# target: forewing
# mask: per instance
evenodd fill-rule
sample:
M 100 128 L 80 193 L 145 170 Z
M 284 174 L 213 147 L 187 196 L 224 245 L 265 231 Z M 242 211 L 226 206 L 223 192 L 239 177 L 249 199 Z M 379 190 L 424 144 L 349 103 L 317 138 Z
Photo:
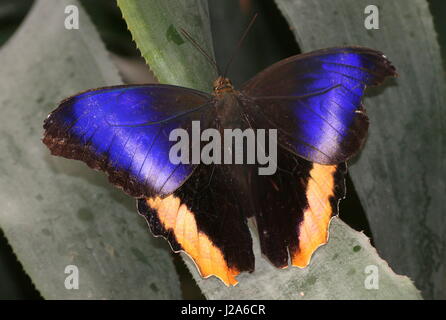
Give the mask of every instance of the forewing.
M 276 63 L 254 77 L 243 86 L 242 92 L 246 99 L 245 103 L 253 126 L 257 128 L 277 128 L 279 132 L 279 144 L 307 160 L 323 164 L 335 164 L 342 163 L 358 152 L 366 137 L 369 122 L 361 102 L 366 87 L 380 84 L 387 77 L 396 75 L 395 69 L 382 53 L 371 49 L 359 47 L 342 47 L 321 50 L 291 57 Z
M 192 164 L 173 164 L 169 159 L 169 151 L 174 142 L 169 141 L 169 133 L 177 127 L 190 131 L 192 120 L 200 120 L 204 123 L 210 118 L 209 113 L 212 108 L 205 108 L 211 101 L 209 95 L 193 90 L 180 87 L 164 85 L 132 85 L 101 88 L 84 92 L 62 101 L 58 108 L 49 115 L 44 124 L 45 131 L 43 141 L 53 154 L 71 159 L 82 160 L 92 168 L 104 171 L 108 174 L 110 182 L 122 188 L 125 192 L 134 197 L 166 196 L 181 186 L 194 169 Z M 199 111 L 189 112 L 200 106 L 204 106 Z

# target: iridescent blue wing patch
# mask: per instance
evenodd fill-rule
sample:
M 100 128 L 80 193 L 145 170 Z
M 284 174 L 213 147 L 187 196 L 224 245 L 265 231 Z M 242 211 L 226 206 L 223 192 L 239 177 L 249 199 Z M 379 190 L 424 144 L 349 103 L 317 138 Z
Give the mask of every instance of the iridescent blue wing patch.
M 366 137 L 368 126 L 368 119 L 361 101 L 366 87 L 380 84 L 387 76 L 396 76 L 395 69 L 383 54 L 371 49 L 359 47 L 341 47 L 316 51 L 291 57 L 274 64 L 257 75 L 243 86 L 242 92 L 250 101 L 245 102 L 252 125 L 258 128 L 278 128 L 279 145 L 307 160 L 322 164 L 337 164 L 345 161 L 359 151 Z
M 169 151 L 174 142 L 169 141 L 169 135 L 172 129 L 179 128 L 190 130 L 192 120 L 206 121 L 205 117 L 211 108 L 205 108 L 210 102 L 210 96 L 198 91 L 180 87 L 164 85 L 131 85 L 101 88 L 87 91 L 64 100 L 47 118 L 44 125 L 45 132 L 43 140 L 50 150 L 52 154 L 72 159 L 82 160 L 92 168 L 104 171 L 108 174 L 110 182 L 122 188 L 125 192 L 134 197 L 166 196 L 176 190 L 193 172 L 194 166 L 190 164 L 172 164 L 169 160 Z M 190 112 L 198 108 L 200 112 Z

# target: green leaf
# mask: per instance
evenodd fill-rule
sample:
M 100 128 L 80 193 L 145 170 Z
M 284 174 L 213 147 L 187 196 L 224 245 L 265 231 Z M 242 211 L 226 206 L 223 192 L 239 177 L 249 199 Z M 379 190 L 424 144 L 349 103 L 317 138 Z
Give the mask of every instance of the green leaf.
M 215 78 L 216 74 L 205 57 L 186 40 L 181 34 L 181 29 L 185 29 L 212 58 L 213 56 L 211 34 L 209 24 L 209 16 L 207 2 L 203 0 L 173 1 L 157 0 L 136 1 L 118 0 L 118 5 L 121 10 L 134 39 L 142 55 L 158 79 L 160 83 L 166 83 L 180 85 L 209 92 L 212 87 L 212 82 Z
M 164 242 L 151 236 L 144 221 L 137 215 L 134 200 L 108 184 L 105 175 L 93 171 L 80 162 L 53 157 L 41 141 L 43 122 L 49 112 L 55 108 L 60 100 L 81 90 L 107 85 L 120 84 L 121 80 L 93 26 L 77 1 L 71 0 L 58 1 L 40 0 L 35 5 L 25 22 L 0 52 L 0 63 L 2 70 L 0 81 L 0 104 L 1 108 L 0 129 L 0 225 L 23 266 L 45 299 L 173 299 L 181 297 L 178 279 L 169 253 Z M 69 3 L 79 7 L 80 30 L 65 30 L 64 25 L 64 9 Z M 67 290 L 63 284 L 67 276 L 64 272 L 67 265 L 76 265 L 79 271 L 79 290 Z
M 395 275 L 386 262 L 379 257 L 366 236 L 352 229 L 336 217 L 332 219 L 330 230 L 330 238 L 328 244 L 318 249 L 314 255 L 310 264 L 306 269 L 299 269 L 291 266 L 285 270 L 275 268 L 261 255 L 257 235 L 253 233 L 256 262 L 256 270 L 251 274 L 242 274 L 238 277 L 239 283 L 236 287 L 228 288 L 215 278 L 203 279 L 195 272 L 193 272 L 194 277 L 207 298 L 214 299 L 368 299 L 420 299 L 420 294 L 407 277 Z M 378 275 L 378 289 L 371 289 L 368 283 L 375 280 L 369 277 L 376 271 L 373 275 Z M 187 264 L 192 271 L 194 266 L 188 259 Z
M 243 274 L 238 277 L 240 283 L 234 288 L 228 288 L 217 278 L 202 279 L 198 274 L 195 266 L 188 257 L 183 257 L 201 289 L 207 298 L 234 299 L 343 299 L 351 298 L 358 299 L 420 299 L 419 293 L 408 278 L 396 275 L 378 255 L 364 235 L 351 229 L 336 217 L 331 224 L 329 244 L 318 249 L 309 267 L 304 269 L 292 268 L 281 270 L 275 268 L 263 258 L 259 251 L 259 243 L 254 231 L 253 235 L 256 257 L 256 271 L 251 274 Z M 142 2 L 130 1 L 118 1 L 137 44 L 143 51 L 143 55 L 147 55 L 147 48 L 151 48 L 154 53 L 160 52 L 164 54 L 151 54 L 147 60 L 157 76 L 165 81 L 185 86 L 193 86 L 198 82 L 201 87 L 210 86 L 210 80 L 207 75 L 212 74 L 210 65 L 198 59 L 188 59 L 197 50 L 190 45 L 185 46 L 169 44 L 159 33 L 171 26 L 194 26 L 195 17 L 190 15 L 190 8 L 176 7 L 177 11 L 172 12 L 178 1 L 147 1 L 144 8 Z M 369 279 L 365 273 L 369 266 L 375 266 L 379 274 L 379 290 L 367 289 L 364 283 Z M 195 35 L 208 34 L 208 11 L 194 8 L 193 12 L 202 12 L 200 29 L 193 30 Z M 182 73 L 184 69 L 200 71 L 196 74 L 202 76 L 193 82 Z M 211 39 L 209 35 L 203 39 L 207 41 L 206 48 L 211 47 Z M 172 56 L 180 66 L 171 66 Z M 157 23 L 161 23 L 162 28 L 157 27 Z M 143 38 L 140 34 L 147 34 Z M 158 32 L 146 30 L 158 30 Z
M 389 82 L 387 88 L 374 90 L 364 102 L 370 118 L 369 136 L 361 155 L 349 170 L 362 204 L 366 212 L 378 251 L 398 273 L 410 275 L 426 298 L 446 299 L 446 227 L 444 197 L 446 171 L 446 142 L 444 138 L 446 119 L 446 89 L 439 48 L 427 2 L 423 0 L 414 0 L 408 5 L 407 1 L 373 1 L 379 8 L 380 30 L 365 30 L 364 25 L 364 8 L 371 3 L 366 0 L 336 0 L 327 2 L 295 0 L 276 0 L 279 6 L 295 32 L 296 37 L 304 51 L 309 51 L 317 48 L 348 44 L 362 45 L 380 50 L 386 54 L 396 67 L 400 77 L 395 81 Z

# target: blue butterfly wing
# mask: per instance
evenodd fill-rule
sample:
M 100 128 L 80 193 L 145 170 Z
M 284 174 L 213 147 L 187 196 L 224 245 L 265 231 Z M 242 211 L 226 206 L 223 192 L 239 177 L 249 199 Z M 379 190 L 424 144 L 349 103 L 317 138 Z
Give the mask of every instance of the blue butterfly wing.
M 277 128 L 279 144 L 305 159 L 322 164 L 337 164 L 345 161 L 359 151 L 366 138 L 368 126 L 368 119 L 361 101 L 366 87 L 380 84 L 387 77 L 396 75 L 395 69 L 383 54 L 372 49 L 357 47 L 341 47 L 320 50 L 291 57 L 274 64 L 257 75 L 243 86 L 242 93 L 251 100 L 245 104 L 249 110 L 248 115 L 253 126 L 260 128 Z
M 192 120 L 200 120 L 204 125 L 210 117 L 208 113 L 214 108 L 206 108 L 211 102 L 211 97 L 207 94 L 198 91 L 180 87 L 164 85 L 130 85 L 101 88 L 87 91 L 62 101 L 58 108 L 49 115 L 44 124 L 45 133 L 43 141 L 54 155 L 83 161 L 93 168 L 104 171 L 108 174 L 110 182 L 122 188 L 127 193 L 134 197 L 165 196 L 175 191 L 190 176 L 194 169 L 193 164 L 172 164 L 169 160 L 169 151 L 174 142 L 169 141 L 169 133 L 177 127 L 190 131 Z M 189 112 L 199 106 L 200 112 Z

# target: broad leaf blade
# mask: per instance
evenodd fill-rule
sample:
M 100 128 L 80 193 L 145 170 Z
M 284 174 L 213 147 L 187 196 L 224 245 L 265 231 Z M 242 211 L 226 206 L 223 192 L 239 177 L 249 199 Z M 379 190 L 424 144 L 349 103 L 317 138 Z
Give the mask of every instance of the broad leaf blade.
M 1 118 L 0 119 L 0 224 L 23 267 L 45 299 L 132 299 L 171 299 L 180 297 L 179 283 L 168 251 L 163 248 L 164 242 L 153 238 L 148 231 L 144 221 L 136 215 L 135 201 L 110 185 L 103 174 L 94 172 L 82 163 L 51 156 L 41 141 L 43 120 L 62 98 L 88 88 L 121 83 L 116 69 L 109 60 L 104 47 L 88 17 L 76 1 L 65 1 L 39 0 L 17 33 L 0 51 L 0 64 L 3 68 L 0 83 Z M 80 30 L 65 30 L 64 25 L 64 7 L 69 4 L 75 4 L 79 7 Z M 69 290 L 65 289 L 65 267 L 73 264 L 79 269 L 79 290 Z
M 211 69 L 209 63 L 205 58 L 181 33 L 182 28 L 187 31 L 208 54 L 213 57 L 212 43 L 209 22 L 209 16 L 207 2 L 203 0 L 175 1 L 167 0 L 156 0 L 136 1 L 118 0 L 118 5 L 121 10 L 138 48 L 160 83 L 167 83 L 185 86 L 208 92 L 212 87 L 212 82 L 216 76 L 215 70 Z
M 409 6 L 407 1 L 373 1 L 379 8 L 380 30 L 365 30 L 364 25 L 364 9 L 371 3 L 366 0 L 336 0 L 327 2 L 295 0 L 276 0 L 279 6 L 295 32 L 296 37 L 305 52 L 318 48 L 343 45 L 362 45 L 380 50 L 386 54 L 396 67 L 400 77 L 383 89 L 378 87 L 364 102 L 371 122 L 368 140 L 359 158 L 350 169 L 350 173 L 363 206 L 366 212 L 378 251 L 398 273 L 409 275 L 423 292 L 426 298 L 446 298 L 446 221 L 444 196 L 446 171 L 445 161 L 446 86 L 443 74 L 440 53 L 427 3 L 423 0 L 413 0 Z
M 304 269 L 290 267 L 285 270 L 275 268 L 260 254 L 259 242 L 255 234 L 256 271 L 251 274 L 243 274 L 238 277 L 239 283 L 236 287 L 226 289 L 218 279 L 201 279 L 198 274 L 194 272 L 195 279 L 207 297 L 213 299 L 354 299 L 420 299 L 420 294 L 407 277 L 395 275 L 386 262 L 379 257 L 366 236 L 353 230 L 338 218 L 333 218 L 330 229 L 330 239 L 328 244 L 318 249 L 314 255 L 310 265 Z M 191 270 L 193 266 L 189 263 Z

